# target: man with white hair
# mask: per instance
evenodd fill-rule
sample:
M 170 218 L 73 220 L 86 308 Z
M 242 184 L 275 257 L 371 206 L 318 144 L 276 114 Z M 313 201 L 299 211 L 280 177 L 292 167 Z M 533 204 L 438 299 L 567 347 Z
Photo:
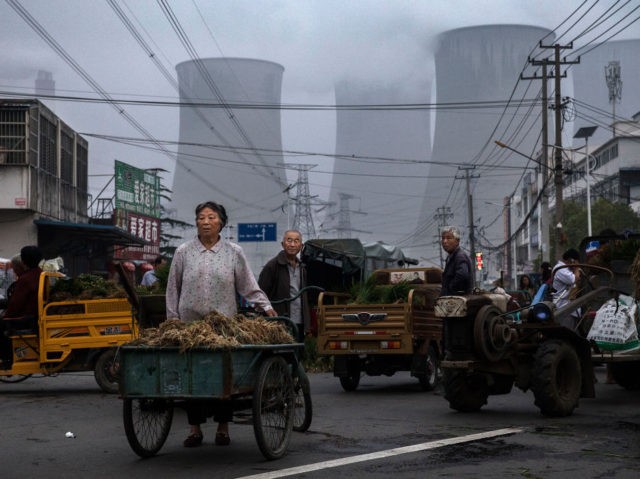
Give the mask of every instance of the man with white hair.
M 441 231 L 441 243 L 444 250 L 448 253 L 442 278 L 441 296 L 464 294 L 470 293 L 473 287 L 473 266 L 470 258 L 460 247 L 460 232 L 456 227 L 446 226 Z

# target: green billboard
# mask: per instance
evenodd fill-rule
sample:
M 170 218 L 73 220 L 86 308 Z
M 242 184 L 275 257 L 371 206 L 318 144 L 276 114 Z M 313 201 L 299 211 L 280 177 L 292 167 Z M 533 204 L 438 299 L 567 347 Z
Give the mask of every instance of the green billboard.
M 160 205 L 159 201 L 160 179 L 155 172 L 146 171 L 116 160 L 115 163 L 115 207 L 119 210 L 124 210 L 155 218 L 160 218 Z

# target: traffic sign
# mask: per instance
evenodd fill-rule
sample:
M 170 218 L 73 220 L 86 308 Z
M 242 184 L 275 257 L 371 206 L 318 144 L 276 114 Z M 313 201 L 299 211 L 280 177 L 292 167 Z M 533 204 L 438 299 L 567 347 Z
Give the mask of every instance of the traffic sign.
M 276 241 L 277 236 L 276 229 L 276 223 L 238 223 L 238 242 L 257 242 Z

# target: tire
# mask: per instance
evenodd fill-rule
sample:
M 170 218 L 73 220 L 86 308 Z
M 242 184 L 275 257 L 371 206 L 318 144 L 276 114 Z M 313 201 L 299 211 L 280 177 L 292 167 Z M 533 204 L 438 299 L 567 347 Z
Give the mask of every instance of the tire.
M 421 386 L 424 391 L 431 391 L 435 389 L 440 379 L 440 366 L 439 368 L 440 360 L 436 348 L 432 345 L 430 345 L 425 359 L 426 363 L 425 367 L 426 373 L 418 378 Z
M 579 358 L 574 348 L 569 344 L 560 340 L 548 340 L 539 346 L 534 356 L 534 362 L 531 383 L 531 388 L 534 394 L 536 404 L 543 415 L 551 417 L 561 417 L 570 416 L 578 404 L 581 391 L 582 373 Z
M 281 356 L 272 356 L 263 361 L 260 367 L 253 393 L 253 421 L 254 433 L 258 446 L 265 458 L 271 460 L 281 458 L 285 454 L 289 444 L 293 425 L 294 401 L 293 381 L 289 365 Z
M 340 383 L 345 392 L 350 392 L 354 391 L 358 388 L 360 380 L 360 372 L 349 375 L 349 376 L 345 377 L 340 377 Z
M 477 373 L 470 373 L 460 370 L 446 370 L 444 377 L 445 397 L 449 402 L 450 408 L 462 412 L 475 412 L 480 410 L 487 402 L 489 391 L 486 379 L 484 375 Z
M 302 364 L 299 364 L 299 370 L 298 374 L 294 379 L 294 409 L 293 430 L 297 432 L 304 432 L 308 430 L 311 424 L 313 411 L 310 390 L 310 383 Z
M 117 371 L 118 367 L 118 362 L 115 349 L 106 349 L 101 353 L 96 362 L 94 372 L 94 376 L 97 383 L 104 393 L 115 394 L 119 392 L 119 376 Z
M 0 376 L 0 382 L 7 383 L 18 383 L 24 381 L 32 376 L 31 375 L 31 374 L 24 375 L 20 374 L 16 375 Z
M 167 438 L 171 427 L 173 416 L 173 405 L 171 401 L 160 399 L 133 399 L 125 398 L 123 406 L 123 419 L 126 436 L 130 446 L 137 455 L 144 458 L 153 456 L 161 449 Z
M 347 364 L 347 377 L 342 376 L 339 378 L 342 387 L 346 392 L 350 392 L 354 391 L 358 388 L 361 376 L 360 365 L 358 358 L 349 358 Z
M 607 365 L 615 382 L 627 390 L 631 391 L 640 390 L 640 362 L 621 362 L 619 363 L 610 363 Z

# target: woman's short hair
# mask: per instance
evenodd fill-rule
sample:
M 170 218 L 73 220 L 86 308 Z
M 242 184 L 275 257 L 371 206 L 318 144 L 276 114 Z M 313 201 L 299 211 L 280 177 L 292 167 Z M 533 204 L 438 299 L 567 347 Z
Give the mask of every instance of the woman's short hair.
M 20 254 L 22 261 L 26 267 L 30 269 L 38 266 L 40 262 L 43 258 L 43 254 L 37 246 L 30 245 L 22 248 Z
M 195 211 L 196 219 L 200 212 L 205 208 L 209 208 L 218 213 L 218 217 L 219 216 L 222 223 L 222 227 L 226 226 L 228 219 L 228 217 L 225 209 L 222 205 L 212 201 L 207 201 L 200 204 L 196 206 Z
M 448 233 L 452 235 L 455 239 L 460 240 L 460 232 L 458 228 L 453 226 L 444 226 L 441 230 L 441 235 Z

